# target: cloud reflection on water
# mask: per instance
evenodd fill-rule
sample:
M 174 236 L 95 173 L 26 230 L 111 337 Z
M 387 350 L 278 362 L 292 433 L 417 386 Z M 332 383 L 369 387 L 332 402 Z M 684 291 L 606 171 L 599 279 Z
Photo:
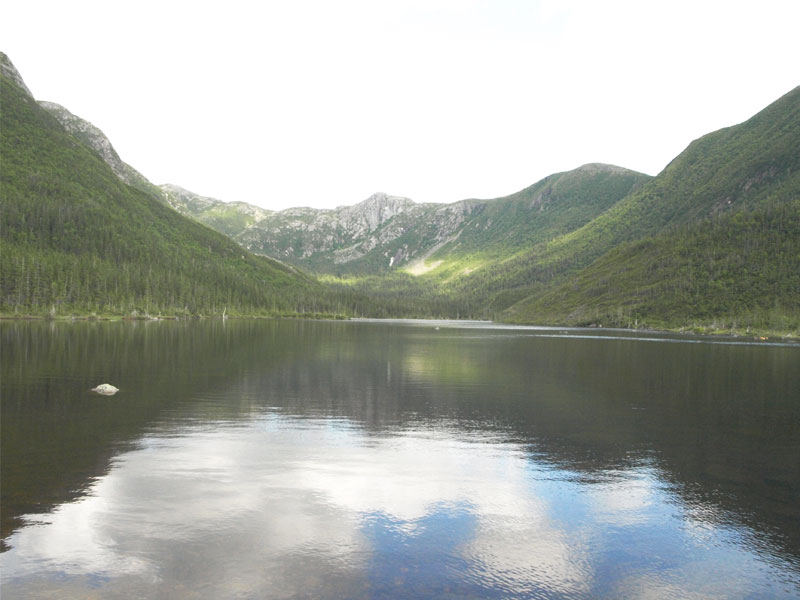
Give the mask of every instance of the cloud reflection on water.
M 567 593 L 588 576 L 576 566 L 586 563 L 547 517 L 548 508 L 531 493 L 532 480 L 523 455 L 515 447 L 459 440 L 444 436 L 406 434 L 366 439 L 357 429 L 303 421 L 300 429 L 289 419 L 267 417 L 244 427 L 230 427 L 215 431 L 196 431 L 180 437 L 146 437 L 141 448 L 118 456 L 110 473 L 97 482 L 89 496 L 57 508 L 50 515 L 17 531 L 10 540 L 12 550 L 3 556 L 5 576 L 12 581 L 46 570 L 52 574 L 109 576 L 112 580 L 102 585 L 114 589 L 114 577 L 136 574 L 145 588 L 178 579 L 198 590 L 238 581 L 251 594 L 273 593 L 278 580 L 287 597 L 334 577 L 347 582 L 349 592 L 363 591 L 371 557 L 382 554 L 379 536 L 369 535 L 369 524 L 377 515 L 396 524 L 407 542 L 425 533 L 426 519 L 460 508 L 466 515 L 457 526 L 473 532 L 466 543 L 455 549 L 477 573 L 450 574 L 458 580 L 504 572 L 501 588 L 512 591 L 516 585 L 535 580 L 538 570 L 549 576 L 538 584 Z M 433 552 L 420 560 L 437 560 Z M 315 592 L 326 596 L 325 584 Z M 373 580 L 371 586 L 388 584 Z
M 144 437 L 138 449 L 117 456 L 109 474 L 96 481 L 90 495 L 30 521 L 9 539 L 12 549 L 0 558 L 7 592 L 56 589 L 75 596 L 94 590 L 107 597 L 132 595 L 206 597 L 343 597 L 468 595 L 533 597 L 652 596 L 654 592 L 676 597 L 723 594 L 728 588 L 699 580 L 698 565 L 709 559 L 692 550 L 698 542 L 682 528 L 680 508 L 670 502 L 669 493 L 650 466 L 615 473 L 600 483 L 584 483 L 567 472 L 536 463 L 516 445 L 473 433 L 421 430 L 372 436 L 342 420 L 296 419 L 268 414 L 247 423 L 217 428 L 197 427 Z M 742 566 L 744 579 L 753 575 L 752 559 L 741 561 L 741 548 L 721 549 Z M 646 550 L 649 538 L 657 539 L 662 556 L 653 558 Z M 615 533 L 625 529 L 624 543 Z M 636 539 L 641 546 L 623 547 Z

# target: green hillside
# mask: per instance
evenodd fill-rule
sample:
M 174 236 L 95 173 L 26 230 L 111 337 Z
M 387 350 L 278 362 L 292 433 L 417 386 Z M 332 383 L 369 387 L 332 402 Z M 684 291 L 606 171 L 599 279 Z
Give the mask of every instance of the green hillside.
M 800 87 L 792 91 L 744 123 L 709 134 L 695 141 L 666 167 L 657 177 L 603 215 L 575 232 L 556 241 L 548 250 L 548 257 L 563 256 L 584 260 L 598 256 L 618 243 L 655 234 L 665 229 L 716 217 L 739 210 L 757 208 L 769 203 L 780 203 L 796 196 L 800 154 L 797 150 L 800 139 Z
M 100 157 L 71 135 L 23 89 L 2 75 L 2 94 L 0 208 L 0 314 L 82 314 L 93 313 L 206 314 L 235 313 L 261 314 L 328 310 L 321 285 L 293 269 L 267 258 L 253 256 L 226 237 L 181 216 L 146 193 L 123 183 Z
M 36 102 L 5 55 L 0 54 L 2 92 L 0 116 L 0 314 L 168 314 L 173 315 L 327 313 L 368 316 L 489 318 L 522 323 L 745 330 L 749 328 L 800 333 L 800 88 L 796 88 L 742 124 L 715 131 L 693 142 L 655 178 L 611 165 L 591 164 L 550 176 L 517 193 L 494 200 L 466 200 L 450 204 L 417 204 L 409 199 L 378 193 L 355 205 L 326 210 L 298 208 L 272 212 L 244 203 L 227 203 L 169 185 L 156 187 L 120 159 L 101 131 L 58 105 Z M 296 266 L 322 274 L 322 282 L 303 274 Z M 250 254 L 246 248 L 281 260 Z
M 551 175 L 524 190 L 503 198 L 487 201 L 464 226 L 455 239 L 439 248 L 426 259 L 426 268 L 421 270 L 429 281 L 465 288 L 465 292 L 476 292 L 490 284 L 487 280 L 496 276 L 499 265 L 541 244 L 582 227 L 606 211 L 631 192 L 638 189 L 649 180 L 649 176 L 612 165 L 589 164 L 570 171 Z M 505 281 L 500 287 L 509 287 Z
M 716 330 L 752 328 L 787 332 L 800 330 L 800 201 L 799 197 L 783 205 L 749 211 L 739 211 L 722 217 L 621 245 L 610 251 L 568 281 L 518 303 L 504 314 L 505 320 L 583 325 L 595 323 L 626 327 L 696 327 Z
M 376 261 L 400 248 L 420 248 L 418 258 L 392 271 L 379 274 L 347 273 L 350 264 L 340 266 L 340 277 L 324 277 L 325 282 L 337 289 L 356 291 L 369 297 L 385 312 L 407 316 L 495 318 L 501 310 L 529 294 L 527 262 L 515 263 L 515 257 L 525 256 L 530 249 L 580 227 L 603 213 L 632 191 L 638 189 L 651 178 L 646 175 L 612 165 L 589 164 L 567 172 L 554 174 L 515 194 L 493 200 L 467 200 L 419 214 L 411 227 L 403 220 L 404 233 L 384 246 L 380 246 L 365 255 L 356 265 L 360 265 L 371 259 Z M 442 227 L 443 216 L 460 214 L 464 217 L 456 226 Z M 391 227 L 402 215 L 397 215 L 383 227 Z M 440 243 L 436 243 L 437 231 L 447 230 L 447 236 L 439 235 Z
M 744 123 L 706 135 L 693 143 L 669 164 L 661 174 L 589 224 L 536 249 L 508 266 L 525 272 L 532 292 L 509 309 L 502 318 L 521 322 L 598 323 L 615 324 L 690 325 L 694 323 L 797 329 L 800 306 L 800 111 L 800 88 L 796 88 Z
M 584 168 L 550 177 L 513 196 L 490 203 L 461 230 L 457 238 L 430 255 L 416 276 L 396 272 L 390 276 L 333 280 L 334 285 L 347 286 L 398 306 L 424 306 L 429 313 L 537 324 L 644 326 L 678 328 L 797 331 L 800 327 L 800 87 L 741 124 L 712 133 L 693 142 L 656 177 L 651 179 L 615 168 Z
M 441 259 L 445 261 L 468 257 L 494 258 L 507 256 L 535 244 L 577 229 L 604 212 L 628 194 L 649 180 L 649 176 L 616 166 L 600 164 L 589 164 L 570 171 L 551 175 L 524 190 L 503 198 L 486 202 L 485 207 L 467 226 L 456 242 L 447 245 L 430 257 L 434 260 Z

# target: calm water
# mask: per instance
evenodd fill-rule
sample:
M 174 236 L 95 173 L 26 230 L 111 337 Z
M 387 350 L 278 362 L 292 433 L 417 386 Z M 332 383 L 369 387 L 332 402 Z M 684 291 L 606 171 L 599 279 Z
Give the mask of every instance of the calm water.
M 492 327 L 478 323 L 218 321 L 131 323 L 0 323 L 2 350 L 2 597 L 13 598 L 800 598 L 800 346 L 726 343 L 608 331 Z M 111 399 L 88 391 L 104 381 L 122 389 Z

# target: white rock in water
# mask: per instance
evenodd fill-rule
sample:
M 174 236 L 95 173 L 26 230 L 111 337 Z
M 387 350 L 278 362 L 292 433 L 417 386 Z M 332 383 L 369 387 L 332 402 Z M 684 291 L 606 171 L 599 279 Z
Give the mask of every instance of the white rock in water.
M 104 395 L 113 395 L 119 391 L 118 388 L 106 383 L 104 383 L 91 390 L 92 391 Z

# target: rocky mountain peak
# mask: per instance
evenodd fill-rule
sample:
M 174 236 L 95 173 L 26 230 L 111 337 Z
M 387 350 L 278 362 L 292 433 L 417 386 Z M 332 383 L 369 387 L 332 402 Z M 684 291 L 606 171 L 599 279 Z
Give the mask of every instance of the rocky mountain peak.
M 5 53 L 0 52 L 0 73 L 12 81 L 32 98 L 33 96 L 19 73 L 9 58 Z
M 343 221 L 358 221 L 366 225 L 370 232 L 386 221 L 398 214 L 403 212 L 416 205 L 411 199 L 397 196 L 392 196 L 382 192 L 376 192 L 366 199 L 354 205 L 337 209 Z

